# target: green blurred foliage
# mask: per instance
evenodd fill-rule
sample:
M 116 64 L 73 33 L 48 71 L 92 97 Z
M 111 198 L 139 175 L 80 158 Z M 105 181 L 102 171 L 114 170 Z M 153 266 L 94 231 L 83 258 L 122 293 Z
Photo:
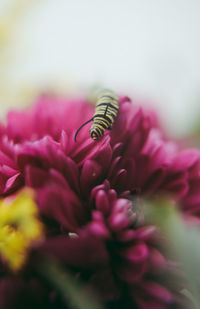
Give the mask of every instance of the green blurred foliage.
M 190 308 L 199 309 L 200 307 L 200 225 L 195 224 L 188 220 L 184 219 L 178 211 L 176 206 L 167 199 L 160 199 L 150 202 L 147 208 L 147 216 L 151 223 L 156 224 L 160 229 L 166 239 L 168 249 L 172 254 L 176 260 L 180 262 L 181 267 L 184 272 L 186 280 L 186 287 L 180 292 L 184 295 L 190 300 L 191 304 Z
M 66 307 L 70 303 L 72 304 L 72 308 L 79 309 L 101 309 L 103 308 L 100 304 L 97 298 L 90 291 L 86 290 L 81 282 L 77 279 L 76 279 L 60 265 L 57 261 L 48 259 L 44 261 L 46 262 L 41 263 L 40 267 L 40 271 L 46 278 L 56 289 L 62 295 L 65 302 L 66 302 Z

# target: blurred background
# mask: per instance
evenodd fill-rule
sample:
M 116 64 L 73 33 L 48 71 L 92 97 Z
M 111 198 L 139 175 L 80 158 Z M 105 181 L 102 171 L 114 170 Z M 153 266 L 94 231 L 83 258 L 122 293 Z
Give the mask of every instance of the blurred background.
M 11 107 L 20 107 L 29 103 L 38 91 L 54 91 L 68 95 L 77 92 L 87 92 L 93 86 L 97 85 L 109 87 L 118 92 L 127 94 L 136 100 L 156 108 L 168 131 L 175 136 L 188 135 L 200 118 L 200 17 L 200 0 L 170 0 L 166 1 L 148 0 L 45 0 L 0 0 L 0 113 L 1 119 Z

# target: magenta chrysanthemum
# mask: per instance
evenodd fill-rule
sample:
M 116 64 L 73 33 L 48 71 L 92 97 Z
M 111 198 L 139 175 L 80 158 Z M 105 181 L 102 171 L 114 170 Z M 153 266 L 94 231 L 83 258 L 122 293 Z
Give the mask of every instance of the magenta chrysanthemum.
M 111 131 L 107 132 L 99 141 L 93 141 L 89 136 L 88 127 L 84 127 L 77 138 L 77 143 L 74 142 L 74 135 L 80 125 L 92 117 L 95 108 L 84 99 L 64 100 L 42 96 L 33 107 L 21 112 L 12 111 L 8 115 L 6 125 L 1 129 L 0 174 L 0 191 L 2 196 L 7 196 L 25 186 L 33 188 L 36 193 L 36 201 L 42 218 L 46 227 L 46 240 L 35 249 L 40 254 L 48 254 L 55 257 L 76 274 L 88 285 L 94 288 L 104 302 L 116 307 L 122 305 L 126 308 L 159 309 L 171 308 L 178 303 L 177 291 L 170 285 L 160 283 L 162 278 L 170 271 L 170 264 L 159 250 L 159 235 L 155 227 L 146 224 L 140 209 L 140 198 L 159 195 L 165 192 L 180 202 L 185 214 L 198 216 L 200 212 L 200 158 L 198 150 L 179 150 L 178 146 L 164 137 L 154 114 L 137 106 L 126 97 L 120 98 L 119 113 Z M 46 287 L 45 299 L 51 304 L 50 291 Z M 9 282 L 9 278 L 0 283 L 0 289 Z

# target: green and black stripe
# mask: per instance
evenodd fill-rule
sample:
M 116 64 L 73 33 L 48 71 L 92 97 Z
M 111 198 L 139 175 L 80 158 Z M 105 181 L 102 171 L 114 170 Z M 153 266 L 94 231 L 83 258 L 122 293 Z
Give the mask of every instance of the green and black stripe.
M 83 126 L 91 121 L 93 121 L 93 123 L 90 129 L 90 135 L 92 139 L 96 140 L 103 136 L 106 129 L 111 129 L 111 128 L 116 117 L 119 109 L 119 105 L 118 98 L 112 91 L 108 90 L 102 90 L 98 95 L 97 97 L 95 113 L 92 119 L 89 120 L 82 125 L 77 131 L 75 135 L 75 142 L 78 133 Z
M 113 123 L 117 115 L 119 107 L 119 104 L 117 96 L 111 91 L 109 90 L 104 90 L 99 93 L 99 94 L 97 98 L 95 113 L 93 117 L 93 123 L 90 129 L 90 134 L 91 138 L 95 139 L 95 140 L 100 138 L 104 133 L 106 129 L 111 129 Z

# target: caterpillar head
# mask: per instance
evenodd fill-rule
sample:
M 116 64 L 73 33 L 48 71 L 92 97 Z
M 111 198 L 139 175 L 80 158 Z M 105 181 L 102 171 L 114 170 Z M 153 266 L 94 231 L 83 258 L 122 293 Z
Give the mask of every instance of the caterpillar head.
M 94 126 L 92 126 L 90 130 L 90 137 L 94 140 L 98 140 L 102 135 L 102 134 L 98 127 Z

